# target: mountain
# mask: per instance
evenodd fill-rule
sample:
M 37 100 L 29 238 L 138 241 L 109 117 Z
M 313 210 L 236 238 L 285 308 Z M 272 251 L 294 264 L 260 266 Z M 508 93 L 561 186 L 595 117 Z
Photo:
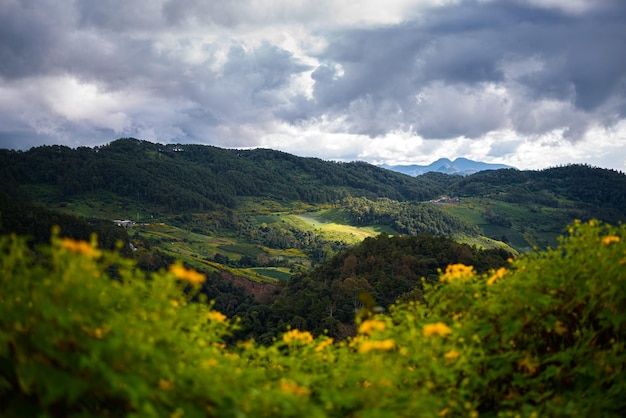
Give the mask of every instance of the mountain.
M 384 164 L 380 167 L 412 176 L 418 176 L 430 172 L 436 172 L 455 175 L 467 176 L 481 171 L 490 170 L 495 170 L 513 167 L 502 164 L 493 164 L 475 161 L 464 158 L 458 158 L 453 161 L 446 158 L 442 158 L 426 166 L 420 165 L 388 165 Z

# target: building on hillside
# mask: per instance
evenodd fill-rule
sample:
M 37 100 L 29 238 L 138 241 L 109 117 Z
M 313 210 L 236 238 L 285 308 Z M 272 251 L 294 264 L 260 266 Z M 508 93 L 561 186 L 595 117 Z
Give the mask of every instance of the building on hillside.
M 118 226 L 120 226 L 125 228 L 129 228 L 134 227 L 135 223 L 134 221 L 130 220 L 113 220 L 114 223 Z

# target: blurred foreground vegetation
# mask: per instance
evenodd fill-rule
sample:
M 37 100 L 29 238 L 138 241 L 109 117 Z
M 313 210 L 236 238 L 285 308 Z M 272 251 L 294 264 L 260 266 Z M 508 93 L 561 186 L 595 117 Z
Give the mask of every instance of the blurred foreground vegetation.
M 437 280 L 425 281 L 421 301 L 396 302 L 385 315 L 365 306 L 356 320 L 357 336 L 340 341 L 293 328 L 268 345 L 232 338 L 239 324 L 213 308 L 198 292 L 207 277 L 176 262 L 156 272 L 144 273 L 135 262 L 89 242 L 54 236 L 51 243 L 34 251 L 15 235 L 0 237 L 0 416 L 252 416 L 367 416 L 524 416 L 623 416 L 626 412 L 625 343 L 626 331 L 626 225 L 616 227 L 592 221 L 572 224 L 557 248 L 527 253 L 509 261 L 506 266 L 480 274 L 465 264 L 449 265 Z

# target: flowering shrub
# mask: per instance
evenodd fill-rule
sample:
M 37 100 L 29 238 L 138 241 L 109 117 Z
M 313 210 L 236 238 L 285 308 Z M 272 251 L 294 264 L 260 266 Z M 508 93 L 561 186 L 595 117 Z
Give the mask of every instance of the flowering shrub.
M 268 347 L 247 341 L 224 343 L 237 324 L 198 299 L 196 293 L 205 276 L 176 264 L 166 271 L 145 275 L 133 263 L 88 243 L 56 238 L 35 256 L 20 237 L 0 237 L 0 415 L 15 416 L 269 416 L 436 416 L 451 417 L 462 416 L 622 416 L 626 410 L 625 352 L 626 322 L 626 226 L 614 227 L 593 222 L 572 224 L 557 249 L 528 254 L 511 261 L 507 267 L 478 276 L 470 266 L 454 265 L 442 272 L 442 280 L 424 291 L 426 303 L 396 304 L 389 312 L 358 320 L 356 337 L 338 343 L 325 336 L 315 338 L 306 330 L 290 330 Z

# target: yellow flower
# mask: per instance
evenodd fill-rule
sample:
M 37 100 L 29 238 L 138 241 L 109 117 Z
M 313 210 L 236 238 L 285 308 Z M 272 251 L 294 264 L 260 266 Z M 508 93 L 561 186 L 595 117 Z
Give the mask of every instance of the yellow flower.
M 102 339 L 109 331 L 108 329 L 97 328 L 93 329 L 93 330 L 88 327 L 83 325 L 82 327 L 81 327 L 84 332 L 93 337 L 98 339 Z
M 162 390 L 168 390 L 172 388 L 173 384 L 170 380 L 164 379 L 160 379 L 159 382 L 159 388 Z
M 358 335 L 349 340 L 349 347 L 353 348 L 358 346 L 359 345 L 364 341 L 367 341 L 368 339 L 369 338 L 363 335 Z
M 535 373 L 539 365 L 536 360 L 531 357 L 527 352 L 524 357 L 517 362 L 518 368 L 521 371 L 526 371 L 531 375 Z
M 211 368 L 219 364 L 218 360 L 214 358 L 209 358 L 211 359 L 204 360 L 200 363 L 203 368 Z
M 169 269 L 172 274 L 179 279 L 186 281 L 191 284 L 195 285 L 201 284 L 206 280 L 205 275 L 198 272 L 194 270 L 189 270 L 179 264 L 170 265 Z
M 554 326 L 554 330 L 557 334 L 561 336 L 565 335 L 568 331 L 567 327 L 565 327 L 563 323 L 559 320 L 557 320 Z
M 608 245 L 614 242 L 618 242 L 620 241 L 620 237 L 619 236 L 611 235 L 612 236 L 607 236 L 602 239 L 602 243 L 605 245 Z
M 61 247 L 69 251 L 81 254 L 90 258 L 98 258 L 101 254 L 101 252 L 95 248 L 95 246 L 85 241 L 78 241 L 68 238 L 62 238 L 60 242 Z
M 360 324 L 359 333 L 371 335 L 373 333 L 377 331 L 384 331 L 386 326 L 385 322 L 377 320 L 367 320 Z
M 450 360 L 458 358 L 461 355 L 455 350 L 453 349 L 444 354 L 444 358 Z
M 307 344 L 313 341 L 313 337 L 311 333 L 307 331 L 300 331 L 296 329 L 289 331 L 283 335 L 283 341 L 288 344 L 296 342 L 303 344 Z
M 444 337 L 450 335 L 452 332 L 451 328 L 446 325 L 445 323 L 441 322 L 436 322 L 438 323 L 423 325 L 423 335 L 427 337 L 432 337 L 430 336 L 438 335 Z
M 316 352 L 320 352 L 322 351 L 328 346 L 332 344 L 334 340 L 332 338 L 328 338 L 328 339 L 320 343 L 315 349 Z
M 451 282 L 456 280 L 463 281 L 470 278 L 474 276 L 473 266 L 467 266 L 463 264 L 451 264 L 446 267 L 445 273 L 441 276 L 440 280 L 443 282 Z
M 504 277 L 508 271 L 505 267 L 501 267 L 486 281 L 487 285 L 492 285 L 495 281 L 500 279 Z
M 300 396 L 307 396 L 310 392 L 308 388 L 300 386 L 295 382 L 289 380 L 281 379 L 280 384 L 280 389 L 285 392 L 291 393 Z
M 392 350 L 395 346 L 394 340 L 390 339 L 381 340 L 380 341 L 374 340 L 365 340 L 360 344 L 358 349 L 359 353 L 366 353 L 372 351 L 388 351 Z
M 207 313 L 207 318 L 212 321 L 220 322 L 224 322 L 227 318 L 227 316 L 217 311 L 211 311 Z

